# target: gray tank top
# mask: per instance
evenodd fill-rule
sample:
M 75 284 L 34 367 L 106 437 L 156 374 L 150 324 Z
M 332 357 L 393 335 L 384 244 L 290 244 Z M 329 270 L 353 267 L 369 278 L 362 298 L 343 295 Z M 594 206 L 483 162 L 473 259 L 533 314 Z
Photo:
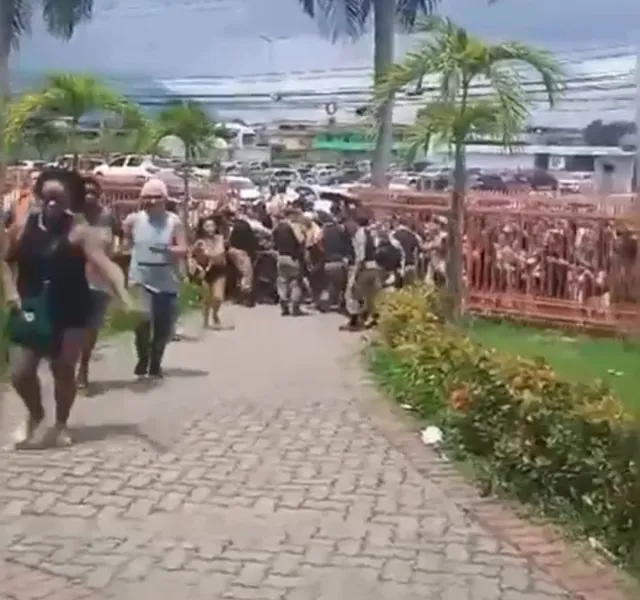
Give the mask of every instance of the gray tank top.
M 168 253 L 168 249 L 171 244 L 175 229 L 180 221 L 178 216 L 169 212 L 157 219 L 151 219 L 147 211 L 140 211 L 134 215 L 132 226 L 132 251 L 129 272 L 129 281 L 140 284 L 152 292 L 178 293 L 180 284 L 179 271 L 177 263 Z

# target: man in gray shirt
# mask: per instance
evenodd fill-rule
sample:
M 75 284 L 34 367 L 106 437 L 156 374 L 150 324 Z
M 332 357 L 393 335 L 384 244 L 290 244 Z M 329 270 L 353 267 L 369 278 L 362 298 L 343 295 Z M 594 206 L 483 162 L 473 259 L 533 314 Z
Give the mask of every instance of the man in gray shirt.
M 129 284 L 144 316 L 135 331 L 135 343 L 138 359 L 133 373 L 138 376 L 162 377 L 161 364 L 165 348 L 170 339 L 177 314 L 178 295 L 181 283 L 180 265 L 187 253 L 187 243 L 184 228 L 179 216 L 167 210 L 168 196 L 166 185 L 160 179 L 150 179 L 143 185 L 140 197 L 144 209 L 127 216 L 123 224 L 124 238 L 131 247 L 131 259 L 129 273 Z

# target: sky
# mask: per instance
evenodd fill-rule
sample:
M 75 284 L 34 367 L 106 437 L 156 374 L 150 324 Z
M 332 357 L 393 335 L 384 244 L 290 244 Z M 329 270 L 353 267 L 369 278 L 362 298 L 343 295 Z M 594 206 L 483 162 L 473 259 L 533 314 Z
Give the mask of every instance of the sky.
M 24 40 L 12 64 L 22 74 L 56 69 L 99 72 L 130 82 L 145 78 L 161 79 L 166 82 L 178 77 L 237 77 L 270 72 L 285 73 L 289 84 L 297 77 L 291 73 L 313 70 L 371 66 L 372 38 L 366 37 L 355 43 L 344 42 L 332 44 L 321 35 L 318 25 L 301 12 L 298 0 L 95 0 L 95 15 L 92 23 L 80 27 L 70 42 L 61 42 L 46 35 L 38 18 L 34 20 L 32 36 Z M 555 51 L 574 51 L 574 62 L 607 54 L 610 48 L 640 44 L 640 3 L 636 0 L 609 0 L 603 3 L 592 0 L 500 0 L 493 6 L 482 0 L 444 0 L 441 11 L 474 32 L 492 40 L 515 39 L 534 43 Z M 415 42 L 406 36 L 398 36 L 398 54 L 402 53 Z M 271 38 L 271 42 L 264 41 L 261 36 Z

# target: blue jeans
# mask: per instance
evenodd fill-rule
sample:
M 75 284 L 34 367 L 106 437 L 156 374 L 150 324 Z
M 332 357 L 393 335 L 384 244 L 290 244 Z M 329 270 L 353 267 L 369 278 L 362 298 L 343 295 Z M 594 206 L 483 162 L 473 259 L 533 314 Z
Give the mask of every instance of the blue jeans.
M 166 346 L 171 339 L 173 327 L 177 316 L 178 300 L 178 295 L 173 293 L 159 292 L 154 292 L 144 289 L 141 293 L 141 301 L 147 304 L 147 318 L 143 318 L 135 330 L 135 344 L 140 370 L 154 372 L 159 371 Z

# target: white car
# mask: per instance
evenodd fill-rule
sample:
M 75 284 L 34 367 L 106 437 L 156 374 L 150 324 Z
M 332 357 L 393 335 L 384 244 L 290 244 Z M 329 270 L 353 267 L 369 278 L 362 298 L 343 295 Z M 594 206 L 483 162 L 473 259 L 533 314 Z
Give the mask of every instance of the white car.
M 261 199 L 262 195 L 259 188 L 249 178 L 245 177 L 229 175 L 221 179 L 223 183 L 225 183 L 238 192 L 239 197 L 241 201 L 253 202 L 257 200 Z
M 164 168 L 158 165 L 153 161 L 151 156 L 133 155 L 119 156 L 107 163 L 104 163 L 94 168 L 93 173 L 99 176 L 108 176 L 112 175 L 123 176 L 148 177 L 155 176 L 165 172 L 174 172 L 172 168 Z

